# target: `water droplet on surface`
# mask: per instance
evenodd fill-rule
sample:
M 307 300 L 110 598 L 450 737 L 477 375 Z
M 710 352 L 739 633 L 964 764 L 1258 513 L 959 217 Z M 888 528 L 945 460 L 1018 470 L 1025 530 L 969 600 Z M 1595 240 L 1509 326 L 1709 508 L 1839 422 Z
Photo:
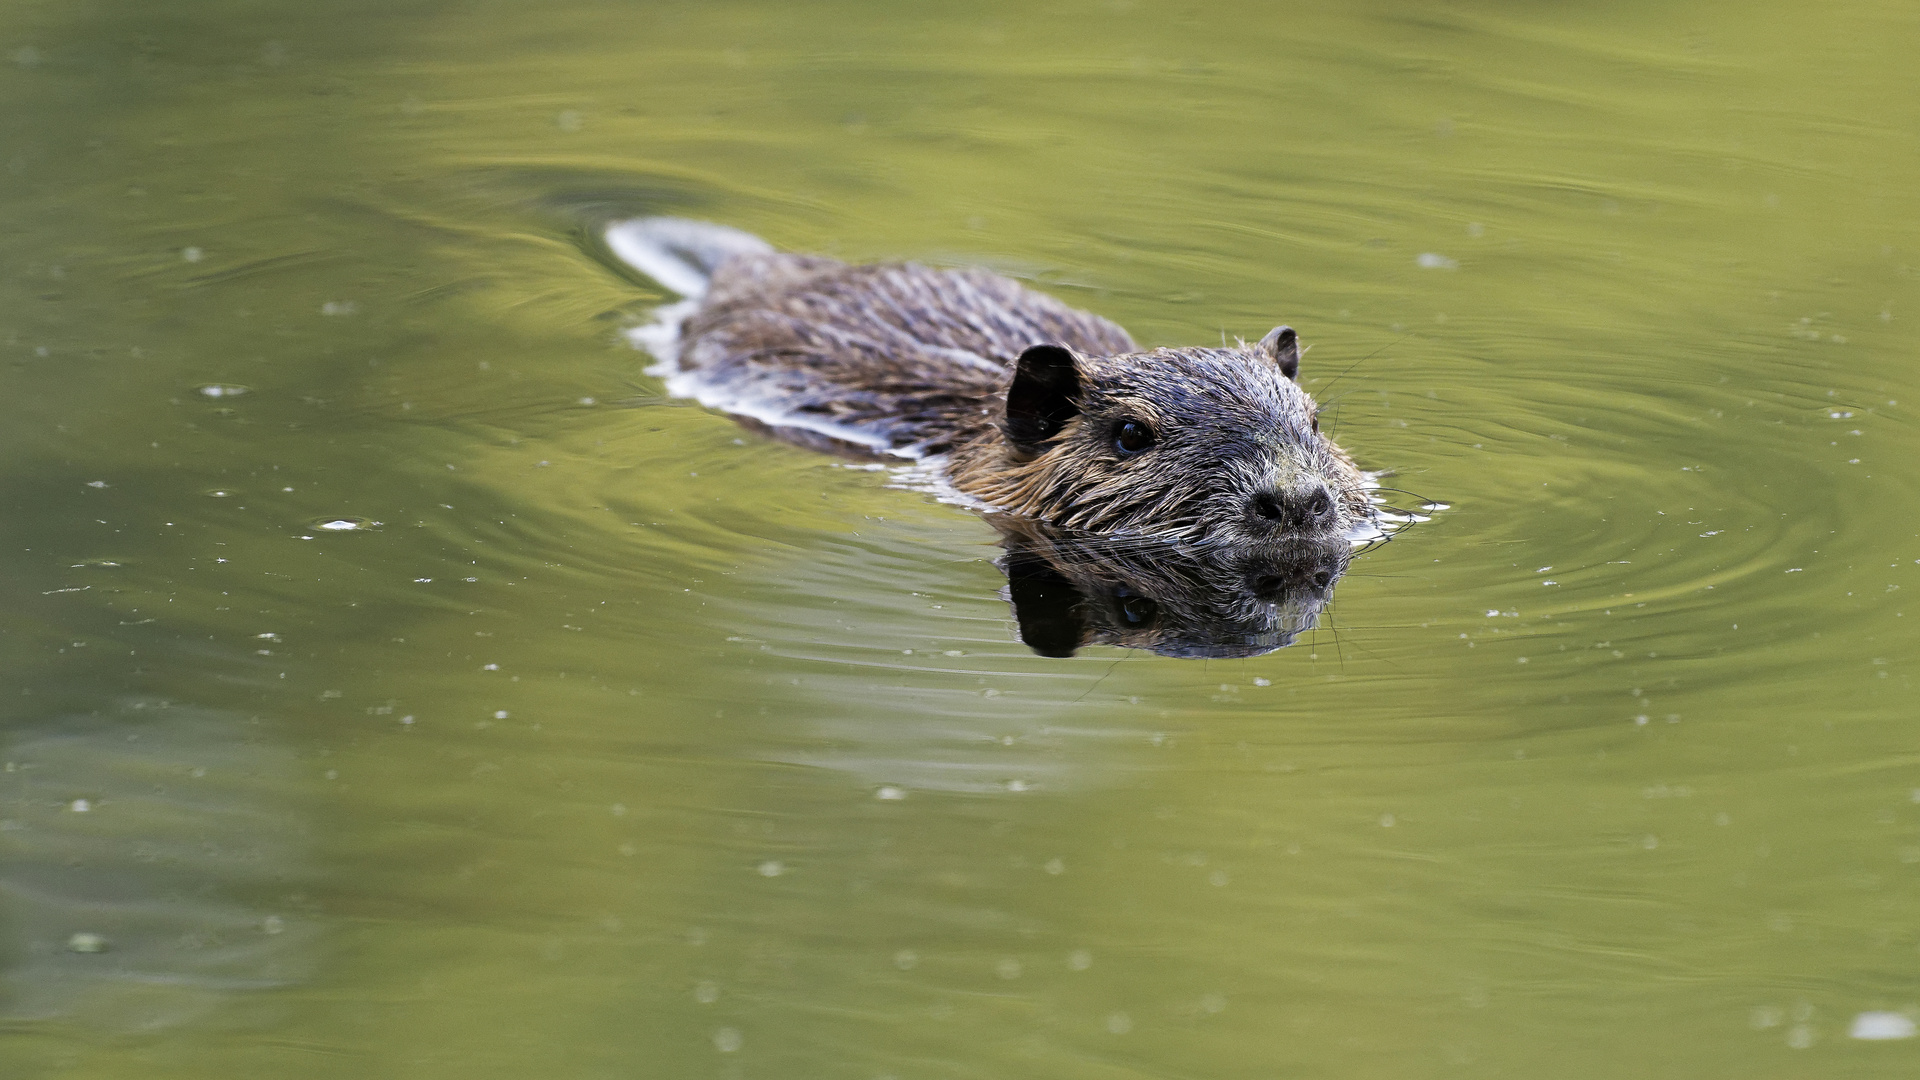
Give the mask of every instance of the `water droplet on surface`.
M 1870 1011 L 1860 1013 L 1854 1018 L 1849 1031 L 1850 1037 L 1863 1040 L 1892 1040 L 1912 1038 L 1916 1033 L 1916 1025 L 1913 1019 L 1901 1013 L 1891 1012 Z

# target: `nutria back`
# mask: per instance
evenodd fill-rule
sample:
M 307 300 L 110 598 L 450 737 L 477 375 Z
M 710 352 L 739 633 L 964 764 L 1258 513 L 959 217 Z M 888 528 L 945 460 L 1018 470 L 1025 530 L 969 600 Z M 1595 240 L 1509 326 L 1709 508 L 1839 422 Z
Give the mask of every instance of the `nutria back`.
M 674 312 L 678 335 L 636 333 L 662 358 L 671 389 L 754 422 L 780 437 L 819 447 L 929 459 L 954 488 L 990 507 L 1090 532 L 1139 534 L 1186 542 L 1260 543 L 1282 537 L 1340 537 L 1372 522 L 1367 479 L 1344 452 L 1318 430 L 1316 403 L 1295 382 L 1300 350 L 1294 331 L 1281 326 L 1253 345 L 1142 350 L 1120 326 L 985 270 L 939 270 L 904 262 L 853 266 L 828 258 L 773 252 L 750 237 L 693 259 L 693 269 L 710 277 L 700 295 Z M 615 225 L 641 234 L 660 218 Z M 672 221 L 677 236 L 698 223 Z

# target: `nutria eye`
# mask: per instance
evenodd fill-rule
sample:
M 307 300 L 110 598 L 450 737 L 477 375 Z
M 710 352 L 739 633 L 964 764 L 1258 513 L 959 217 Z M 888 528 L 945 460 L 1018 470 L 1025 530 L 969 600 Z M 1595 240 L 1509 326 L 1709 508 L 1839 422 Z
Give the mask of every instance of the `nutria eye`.
M 1129 456 L 1145 451 L 1154 445 L 1155 440 L 1152 432 L 1145 424 L 1131 419 L 1122 423 L 1117 429 L 1114 440 L 1115 447 L 1121 454 Z

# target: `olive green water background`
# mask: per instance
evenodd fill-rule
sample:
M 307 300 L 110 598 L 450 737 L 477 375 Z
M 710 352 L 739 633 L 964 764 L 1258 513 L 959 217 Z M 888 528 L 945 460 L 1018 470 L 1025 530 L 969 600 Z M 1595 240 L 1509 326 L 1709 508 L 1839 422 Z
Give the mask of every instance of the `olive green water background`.
M 1858 1014 L 1920 1010 L 1920 741 L 1912 681 L 1920 583 L 1915 269 L 1920 259 L 1920 10 L 1901 3 L 1294 4 L 250 3 L 5 3 L 0 52 L 0 1070 L 7 1077 L 1259 1078 L 1912 1076 L 1920 1041 L 1850 1038 Z M 1359 559 L 1311 640 L 1254 660 L 1176 660 L 1106 648 L 1045 660 L 1017 642 L 987 525 L 871 470 L 770 442 L 662 394 L 619 333 L 664 297 L 595 258 L 590 222 L 638 211 L 711 218 L 798 250 L 993 266 L 1127 325 L 1143 343 L 1208 343 L 1290 322 L 1311 346 L 1301 375 L 1361 463 L 1450 508 Z

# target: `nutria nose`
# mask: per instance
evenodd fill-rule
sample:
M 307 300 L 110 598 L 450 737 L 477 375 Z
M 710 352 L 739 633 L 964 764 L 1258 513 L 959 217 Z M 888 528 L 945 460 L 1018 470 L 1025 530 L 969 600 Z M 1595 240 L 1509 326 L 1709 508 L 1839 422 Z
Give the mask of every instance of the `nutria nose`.
M 1332 526 L 1336 517 L 1333 499 L 1324 484 L 1315 485 L 1290 490 L 1277 488 L 1255 494 L 1251 502 L 1254 515 L 1285 531 L 1316 531 Z

